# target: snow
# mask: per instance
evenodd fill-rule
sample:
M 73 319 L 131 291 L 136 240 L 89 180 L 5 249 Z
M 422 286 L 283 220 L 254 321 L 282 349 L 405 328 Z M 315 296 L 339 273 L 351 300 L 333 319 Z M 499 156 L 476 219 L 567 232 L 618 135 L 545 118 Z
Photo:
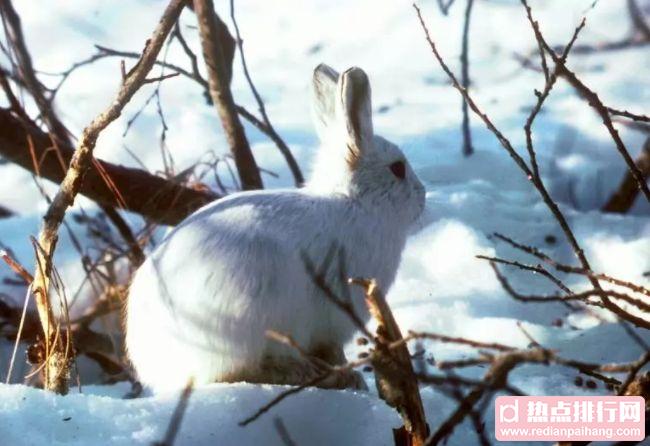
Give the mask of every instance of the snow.
M 427 188 L 427 208 L 409 243 L 389 299 L 402 330 L 424 330 L 523 347 L 529 342 L 516 324 L 520 320 L 537 341 L 571 358 L 603 362 L 636 360 L 641 350 L 618 325 L 584 313 L 569 315 L 562 304 L 523 304 L 508 298 L 480 254 L 533 261 L 490 235 L 496 231 L 539 248 L 560 261 L 572 263 L 575 259 L 547 208 L 492 135 L 473 115 L 471 119 L 475 154 L 467 160 L 460 153 L 460 100 L 433 58 L 409 2 L 365 0 L 350 2 L 283 0 L 268 2 L 244 0 L 235 2 L 249 67 L 275 127 L 306 171 L 313 158 L 317 140 L 310 121 L 308 85 L 312 68 L 323 61 L 339 69 L 358 64 L 371 78 L 377 132 L 400 144 Z M 639 198 L 629 215 L 606 215 L 598 211 L 626 170 L 598 116 L 561 80 L 536 121 L 534 137 L 541 173 L 597 271 L 647 285 L 650 266 L 650 205 Z M 177 444 L 281 444 L 272 420 L 279 415 L 297 444 L 392 444 L 390 429 L 400 424 L 397 414 L 376 397 L 370 374 L 365 373 L 371 392 L 308 390 L 289 399 L 245 429 L 236 424 L 284 389 L 279 387 L 219 383 L 194 391 Z M 123 383 L 111 386 L 84 385 L 83 393 L 60 397 L 17 384 L 0 386 L 0 444 L 23 445 L 149 444 L 162 437 L 178 397 L 177 393 L 124 400 L 128 388 Z M 92 54 L 95 43 L 126 51 L 139 51 L 158 18 L 165 2 L 149 0 L 131 1 L 128 12 L 109 1 L 16 2 L 37 69 L 55 73 Z M 528 54 L 536 45 L 518 0 L 476 2 L 470 44 L 472 95 L 523 155 L 523 122 L 535 99 L 532 88 L 542 88 L 542 75 L 521 69 L 512 53 Z M 161 99 L 169 129 L 166 139 L 178 172 L 212 152 L 223 156 L 226 145 L 214 109 L 205 104 L 200 87 L 185 79 L 175 78 L 163 82 Z M 570 66 L 613 107 L 647 113 L 650 91 L 647 79 L 650 62 L 644 49 L 571 57 Z M 161 127 L 153 101 L 123 137 L 127 122 L 154 90 L 147 85 L 99 140 L 96 155 L 112 162 L 138 167 L 127 147 L 154 172 L 163 168 L 159 147 Z M 11 165 L 0 165 L 0 202 L 20 215 L 0 221 L 0 239 L 24 265 L 31 266 L 33 253 L 28 236 L 36 234 L 46 205 L 28 173 Z M 80 69 L 67 82 L 56 99 L 62 118 L 76 135 L 112 99 L 119 81 L 119 60 L 113 57 Z M 546 36 L 554 44 L 565 43 L 592 0 L 530 2 Z M 511 383 L 531 394 L 580 394 L 592 391 L 573 386 L 574 371 L 556 367 L 526 366 L 513 373 Z M 440 16 L 433 1 L 419 2 L 433 36 L 453 70 L 458 70 L 463 1 L 452 7 L 449 17 Z M 629 26 L 623 0 L 601 2 L 590 13 L 579 43 L 615 40 L 627 35 Z M 259 164 L 280 176 L 263 176 L 267 187 L 292 186 L 293 180 L 275 146 L 248 124 L 246 130 Z M 55 259 L 70 295 L 82 286 L 83 270 L 67 231 L 62 233 Z M 431 388 L 422 391 L 430 426 L 437 426 L 456 404 Z M 552 293 L 553 286 L 542 278 L 504 268 L 516 289 L 528 293 Z M 472 354 L 468 348 L 424 342 L 428 356 L 443 360 Z M 257 111 L 236 57 L 233 95 L 251 111 Z M 634 157 L 643 143 L 644 135 L 619 125 L 622 138 Z M 472 445 L 477 441 L 468 422 L 451 438 L 450 445 Z M 188 43 L 199 48 L 192 14 L 184 12 L 181 20 Z M 25 289 L 2 283 L 0 293 L 21 304 Z M 93 294 L 86 284 L 71 312 L 80 314 Z M 4 378 L 11 346 L 0 343 L 0 378 Z M 172 44 L 167 59 L 187 67 L 181 48 Z M 85 247 L 90 242 L 84 228 L 70 219 L 71 228 Z M 576 291 L 585 286 L 582 278 L 568 275 L 565 283 Z M 14 370 L 14 383 L 27 373 L 28 367 L 19 359 Z M 97 370 L 85 364 L 84 384 L 92 382 Z M 76 209 L 95 210 L 91 201 L 78 198 Z M 362 348 L 351 342 L 345 352 L 353 359 Z M 478 367 L 463 371 L 467 376 L 480 377 L 486 369 Z M 227 2 L 216 2 L 222 17 L 228 19 Z M 492 414 L 486 410 L 486 428 L 492 429 Z M 43 81 L 52 86 L 58 78 L 43 75 Z M 12 277 L 10 270 L 0 267 L 2 277 Z M 129 221 L 140 226 L 140 218 L 129 216 Z M 50 194 L 57 188 L 44 184 Z
M 153 398 L 142 398 L 126 401 L 118 399 L 124 391 L 123 386 L 114 386 L 106 396 L 93 395 L 91 389 L 88 394 L 63 397 L 51 395 L 45 397 L 36 389 L 15 385 L 3 392 L 0 414 L 3 420 L 1 429 L 5 444 L 87 445 L 90 438 L 95 445 L 124 445 L 149 444 L 164 437 L 167 422 L 170 418 L 178 398 L 178 394 L 169 394 Z M 368 439 L 375 444 L 390 445 L 389 437 L 378 432 L 377 426 L 399 426 L 397 414 L 368 394 L 338 391 L 328 392 L 310 389 L 293 398 L 291 403 L 280 407 L 273 415 L 281 417 L 292 437 L 299 444 L 311 444 L 310 439 L 317 438 L 319 444 L 336 444 L 344 441 L 349 444 L 361 444 Z M 250 409 L 264 403 L 283 390 L 277 386 L 229 385 L 215 384 L 202 389 L 191 397 L 184 424 L 179 433 L 178 444 L 210 445 L 215 444 L 269 444 L 279 440 L 273 425 L 273 417 L 268 417 L 248 427 L 239 427 L 236 423 L 249 415 Z M 36 426 L 32 418 L 23 416 L 27 411 L 40 420 Z
M 192 393 L 177 439 L 179 445 L 246 444 L 283 445 L 274 426 L 274 418 L 280 417 L 293 440 L 298 444 L 327 445 L 336 444 L 393 445 L 391 429 L 400 426 L 399 416 L 371 392 L 308 389 L 279 404 L 272 411 L 246 427 L 239 427 L 239 423 L 287 388 L 279 386 L 240 384 L 214 384 L 200 388 Z M 0 384 L 0 437 L 7 445 L 132 445 L 149 444 L 162 439 L 179 397 L 178 392 L 132 399 L 120 399 L 130 390 L 128 385 L 121 383 L 111 386 L 85 386 L 81 395 L 75 391 L 65 397 L 51 394 L 27 386 Z M 556 349 L 565 356 L 588 361 L 626 361 L 631 353 L 638 354 L 638 349 L 607 351 L 593 348 L 605 339 L 612 343 L 629 343 L 623 330 L 614 324 L 588 330 L 569 332 L 555 329 L 539 330 L 532 326 L 526 328 L 541 342 Z M 592 395 L 598 392 L 575 387 L 572 383 L 575 372 L 557 367 L 526 366 L 514 371 L 510 383 L 532 394 L 577 395 Z M 422 387 L 422 395 L 429 424 L 436 427 L 455 407 L 455 403 L 429 387 Z M 477 321 L 476 330 L 463 334 L 486 340 L 504 341 L 497 329 L 515 331 L 508 321 L 495 319 L 488 323 L 493 332 L 481 331 L 486 321 Z M 475 444 L 476 440 L 467 421 L 448 444 L 457 445 Z M 486 411 L 486 427 L 490 433 L 493 425 L 492 407 Z M 509 340 L 511 345 L 525 346 L 527 341 L 522 337 Z M 474 369 L 465 375 L 479 377 L 485 369 Z M 445 351 L 436 349 L 436 357 L 445 357 Z M 459 355 L 457 347 L 448 355 Z

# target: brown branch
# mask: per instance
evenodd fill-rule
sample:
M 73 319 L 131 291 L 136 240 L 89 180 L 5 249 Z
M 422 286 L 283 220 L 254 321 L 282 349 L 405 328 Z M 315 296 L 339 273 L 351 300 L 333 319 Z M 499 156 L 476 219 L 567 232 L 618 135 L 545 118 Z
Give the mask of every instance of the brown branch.
M 89 168 L 78 192 L 103 206 L 117 207 L 139 214 L 152 221 L 160 224 L 175 225 L 198 208 L 221 196 L 205 188 L 190 188 L 174 181 L 155 176 L 141 169 L 130 168 L 97 160 Z M 72 158 L 74 149 L 66 144 L 60 144 L 58 154 L 52 146 L 51 137 L 25 118 L 17 117 L 7 110 L 0 108 L 0 155 L 10 161 L 37 175 L 60 184 L 65 177 L 65 166 L 69 165 Z M 100 169 L 104 171 L 119 192 L 120 200 L 102 177 Z
M 507 383 L 507 379 L 510 372 L 517 366 L 522 363 L 527 362 L 546 363 L 548 360 L 548 352 L 543 349 L 531 349 L 533 350 L 517 351 L 504 353 L 494 358 L 490 367 L 483 380 L 486 386 L 479 387 L 471 391 L 461 402 L 457 408 L 427 441 L 426 445 L 436 445 L 452 434 L 454 430 L 470 413 L 478 402 L 489 392 L 503 388 Z
M 265 127 L 266 133 L 276 145 L 285 159 L 294 178 L 297 187 L 301 187 L 305 181 L 302 172 L 289 148 L 273 127 L 267 114 L 264 103 L 253 82 L 248 69 L 243 49 L 243 42 L 235 16 L 234 4 L 234 0 L 230 0 L 230 15 L 235 31 L 236 42 L 238 47 L 244 74 L 255 99 Z
M 572 294 L 572 292 L 565 284 L 552 274 L 545 268 L 540 265 L 529 265 L 516 261 L 508 260 L 496 257 L 480 255 L 477 255 L 476 258 L 487 260 L 491 262 L 513 266 L 526 271 L 530 271 L 536 274 L 539 274 L 545 277 L 563 291 L 568 294 Z
M 0 65 L 0 86 L 3 90 L 8 101 L 10 106 L 10 109 L 19 115 L 24 117 L 27 116 L 20 102 L 14 93 L 8 81 L 8 74 Z
M 310 258 L 303 253 L 302 258 L 306 270 L 313 282 L 323 293 L 326 299 L 338 307 L 342 311 L 347 314 L 358 330 L 362 332 L 367 339 L 372 339 L 374 338 L 365 325 L 363 321 L 356 312 L 352 304 L 349 300 L 345 300 L 336 294 L 328 282 L 326 276 L 328 267 L 335 250 L 333 245 L 324 260 L 318 271 Z M 341 277 L 346 274 L 342 267 L 339 273 L 341 281 L 346 281 L 348 277 Z M 343 259 L 343 254 L 339 253 L 340 259 Z
M 188 57 L 190 61 L 192 68 L 192 74 L 195 80 L 199 81 L 204 87 L 207 92 L 208 86 L 207 81 L 204 80 L 200 73 L 198 59 L 196 55 L 192 50 L 182 34 L 179 23 L 177 23 L 174 28 L 172 32 L 172 36 L 177 39 L 183 50 Z
M 238 425 L 243 427 L 253 422 L 272 408 L 290 396 L 298 393 L 307 388 L 315 386 L 326 379 L 331 375 L 332 371 L 326 371 L 321 374 L 306 382 L 301 385 L 293 387 L 279 394 L 266 404 L 258 409 L 255 413 L 238 423 Z
M 469 340 L 464 338 L 454 337 L 432 333 L 423 332 L 409 331 L 409 333 L 405 340 L 414 339 L 425 339 L 448 343 L 453 343 L 470 346 L 476 348 L 487 349 L 501 351 L 511 351 L 516 350 L 516 348 L 498 343 L 486 343 L 478 341 Z
M 430 35 L 419 8 L 416 4 L 412 4 L 415 9 L 422 28 L 425 34 L 425 38 L 429 45 L 434 56 L 443 70 L 451 81 L 453 86 L 463 97 L 472 111 L 482 120 L 487 127 L 497 138 L 506 151 L 528 178 L 532 177 L 532 173 L 522 157 L 519 155 L 510 142 L 495 126 L 487 115 L 481 111 L 468 92 L 461 84 L 451 70 L 447 65 L 440 54 L 435 43 L 432 39 Z
M 529 114 L 524 126 L 524 130 L 526 138 L 526 146 L 534 176 L 533 180 L 534 184 L 540 184 L 543 188 L 543 183 L 541 178 L 533 144 L 532 127 L 535 120 L 541 110 L 544 103 L 550 94 L 557 80 L 559 72 L 558 65 L 550 74 L 547 65 L 543 46 L 541 42 L 542 37 L 537 22 L 532 22 L 532 18 L 529 14 L 529 19 L 533 25 L 533 30 L 538 46 L 540 53 L 544 75 L 546 80 L 544 89 L 541 93 L 536 91 L 537 102 Z M 578 27 L 576 27 L 572 36 L 569 42 L 562 53 L 561 60 L 565 62 L 579 34 L 586 24 L 586 20 L 584 16 Z
M 105 206 L 100 206 L 108 218 L 113 224 L 124 240 L 129 248 L 129 255 L 133 267 L 138 267 L 144 262 L 145 256 L 139 243 L 133 233 L 130 227 L 122 217 L 113 207 Z
M 552 199 L 548 193 L 541 178 L 533 178 L 533 182 L 557 220 L 571 245 L 575 254 L 585 271 L 592 271 L 591 266 L 564 216 L 557 205 Z M 571 40 L 560 57 L 549 47 L 542 34 L 537 23 L 532 16 L 532 11 L 526 0 L 520 0 L 525 9 L 528 20 L 535 33 L 539 45 L 546 49 L 556 65 L 555 69 L 559 75 L 565 75 L 569 71 L 566 66 L 566 59 L 579 31 L 584 27 L 585 21 L 584 17 L 576 29 Z M 648 328 L 648 323 L 644 320 L 628 313 L 612 302 L 607 296 L 603 295 L 601 298 L 604 306 L 619 317 L 627 320 L 641 327 Z M 603 120 L 623 157 L 629 156 L 616 130 L 613 126 L 606 110 L 604 110 Z M 601 286 L 595 277 L 587 276 L 595 289 L 600 290 Z M 636 179 L 636 166 L 632 163 L 630 168 Z M 647 185 L 643 183 L 639 185 L 642 189 L 647 190 Z M 581 83 L 574 74 L 573 77 L 577 82 Z M 591 91 L 598 101 L 597 95 Z
M 11 382 L 12 374 L 20 342 L 26 325 L 28 325 L 28 307 L 30 294 L 30 290 L 28 289 L 25 295 L 22 311 L 15 310 L 0 300 L 0 316 L 2 316 L 3 324 L 4 325 L 13 319 L 13 324 L 16 328 L 14 343 L 8 369 L 5 383 L 10 384 Z M 36 317 L 31 318 L 31 326 L 38 330 L 39 325 Z
M 62 73 L 63 76 L 67 75 L 68 71 L 76 69 L 80 67 L 94 62 L 102 58 L 113 57 L 136 59 L 140 59 L 140 53 L 134 52 L 117 50 L 96 44 L 95 47 L 98 51 L 98 53 L 85 60 L 75 64 L 68 70 Z M 180 66 L 164 61 L 156 60 L 155 65 L 174 71 L 185 77 L 193 80 L 207 90 L 208 88 L 208 82 L 202 77 L 198 71 L 194 72 L 191 72 Z
M 400 413 L 404 422 L 404 427 L 394 431 L 395 438 L 406 439 L 409 445 L 423 445 L 428 433 L 428 429 L 418 387 L 418 381 L 414 371 L 406 344 L 410 338 L 403 338 L 383 295 L 373 281 L 356 279 L 349 282 L 364 286 L 366 290 L 366 304 L 378 323 L 376 335 L 372 338 L 375 342 L 375 346 L 366 357 L 341 365 L 332 365 L 312 356 L 297 343 L 291 336 L 267 330 L 267 337 L 294 349 L 306 360 L 312 363 L 318 369 L 318 374 L 312 379 L 300 385 L 284 391 L 260 408 L 252 415 L 239 423 L 242 427 L 254 421 L 286 398 L 308 387 L 317 385 L 333 375 L 347 373 L 355 368 L 370 362 L 374 368 L 379 394 L 391 407 L 395 407 Z M 323 269 L 326 270 L 335 249 L 330 249 Z M 311 271 L 312 278 L 316 284 L 317 277 L 323 277 L 324 273 L 317 274 Z M 356 322 L 352 313 L 343 309 Z M 306 266 L 310 272 L 312 267 Z
M 633 205 L 639 192 L 635 179 L 628 169 L 618 188 L 612 195 L 606 204 L 603 206 L 602 211 L 616 213 L 625 213 L 629 211 Z M 645 180 L 650 176 L 650 137 L 648 137 L 645 142 L 640 154 L 634 162 L 638 167 Z
M 640 359 L 629 363 L 611 364 L 595 364 L 572 360 L 558 357 L 553 351 L 540 347 L 530 349 L 506 352 L 493 357 L 484 357 L 474 358 L 474 365 L 482 363 L 490 364 L 490 368 L 484 377 L 482 385 L 474 389 L 464 398 L 456 409 L 427 441 L 427 445 L 436 445 L 452 434 L 454 430 L 466 417 L 470 416 L 476 405 L 480 400 L 497 390 L 503 389 L 508 386 L 507 381 L 509 373 L 515 368 L 524 364 L 554 364 L 575 369 L 583 373 L 593 374 L 593 372 L 618 373 L 627 372 L 635 375 L 650 359 L 648 352 L 644 353 Z M 450 368 L 455 364 L 451 363 L 440 363 L 439 367 Z
M 523 173 L 529 180 L 533 181 L 535 177 L 533 172 L 501 131 L 496 128 L 490 119 L 477 105 L 467 91 L 458 81 L 456 77 L 444 61 L 430 35 L 419 8 L 414 4 L 415 9 L 426 39 L 431 49 L 434 56 L 443 70 L 451 80 L 453 85 L 465 99 L 474 113 L 478 115 L 487 127 L 497 138 L 503 147 Z M 540 194 L 545 203 L 549 208 L 560 225 L 571 245 L 576 255 L 583 265 L 588 267 L 589 263 L 563 215 L 544 187 L 542 182 L 533 182 L 533 184 Z
M 177 435 L 180 429 L 183 418 L 188 406 L 191 395 L 193 391 L 193 380 L 190 380 L 184 388 L 184 389 L 180 396 L 169 423 L 163 440 L 159 442 L 154 442 L 153 446 L 173 446 Z
M 650 202 L 650 191 L 643 174 L 637 166 L 636 166 L 611 119 L 609 110 L 602 102 L 597 93 L 588 87 L 566 66 L 566 62 L 560 58 L 548 44 L 540 33 L 538 33 L 539 39 L 548 54 L 555 63 L 560 75 L 570 83 L 596 112 L 601 118 L 613 141 L 618 151 L 625 161 L 638 187 L 644 194 L 647 200 Z M 530 9 L 527 5 L 525 0 L 521 0 L 526 6 L 530 18 Z M 536 24 L 531 19 L 531 22 L 535 28 Z
M 161 82 L 164 80 L 178 76 L 181 73 L 175 72 L 173 73 L 167 74 L 152 78 L 148 78 L 143 81 L 143 84 L 154 83 Z
M 285 446 L 298 446 L 293 440 L 290 435 L 281 417 L 275 417 L 273 421 L 274 426 L 277 433 L 281 440 Z
M 536 257 L 552 266 L 557 270 L 561 272 L 586 276 L 592 279 L 605 281 L 609 283 L 627 288 L 635 292 L 650 296 L 650 289 L 630 282 L 615 278 L 606 274 L 593 272 L 592 270 L 563 264 L 554 260 L 537 248 L 519 243 L 508 237 L 499 233 L 493 233 L 495 237 L 509 244 L 519 250 L 527 253 Z
M 650 41 L 650 25 L 645 22 L 644 15 L 642 11 L 639 7 L 635 0 L 627 0 L 627 5 L 630 18 L 635 29 L 641 33 L 645 38 L 646 40 Z
M 262 180 L 243 127 L 236 112 L 235 104 L 230 87 L 231 66 L 228 62 L 219 35 L 228 30 L 215 12 L 212 0 L 194 0 L 193 4 L 198 21 L 202 47 L 207 70 L 210 95 L 220 117 L 222 126 L 244 190 L 259 189 L 263 188 Z
M 580 293 L 570 294 L 564 296 L 554 295 L 523 295 L 514 290 L 509 282 L 498 269 L 495 263 L 491 262 L 490 264 L 493 269 L 498 280 L 506 292 L 516 300 L 524 302 L 537 302 L 546 303 L 556 301 L 563 302 L 576 301 L 580 301 L 586 304 L 601 307 L 605 306 L 602 303 L 588 300 L 591 297 L 598 297 L 603 300 L 612 298 L 620 300 L 636 307 L 640 310 L 646 313 L 650 313 L 650 304 L 624 293 L 617 292 L 612 290 L 605 290 L 601 288 L 594 288 Z M 631 314 L 619 306 L 610 302 L 610 306 L 605 307 L 624 319 L 629 321 L 642 328 L 650 329 L 650 321 Z
M 468 57 L 469 49 L 469 33 L 471 13 L 474 1 L 472 0 L 467 0 L 463 28 L 461 60 L 461 82 L 464 89 L 468 88 L 470 83 L 469 72 L 469 61 Z M 462 114 L 463 154 L 466 156 L 470 156 L 473 152 L 468 107 L 468 103 L 463 98 L 462 103 Z
M 101 133 L 109 124 L 119 117 L 123 108 L 142 85 L 153 65 L 160 49 L 185 4 L 185 0 L 172 0 L 167 7 L 151 38 L 146 43 L 142 56 L 136 64 L 126 75 L 116 97 L 104 112 L 99 114 L 83 131 L 73 155 L 69 167 L 57 193 L 44 216 L 43 226 L 38 236 L 37 265 L 32 288 L 35 296 L 40 320 L 44 330 L 46 341 L 55 334 L 55 325 L 49 297 L 51 261 L 58 237 L 58 231 L 67 210 L 71 206 L 83 183 L 84 176 L 92 165 L 94 148 Z M 45 388 L 60 393 L 66 393 L 68 387 L 66 371 L 60 369 L 63 365 L 60 357 L 62 353 L 57 348 L 46 363 L 45 370 Z
M 8 252 L 4 250 L 0 250 L 0 256 L 5 262 L 18 276 L 22 278 L 26 285 L 31 284 L 33 280 L 33 276 L 18 262 L 12 258 Z
M 322 371 L 331 370 L 332 366 L 321 359 L 312 355 L 303 348 L 292 336 L 272 330 L 267 330 L 264 335 L 269 339 L 288 346 L 297 351 L 300 355 L 302 357 L 311 363 L 317 368 Z
M 209 104 L 214 104 L 210 95 L 208 81 L 202 76 L 198 68 L 197 58 L 183 37 L 179 30 L 174 30 L 174 35 L 178 40 L 190 60 L 192 67 L 191 72 L 180 66 L 164 61 L 156 61 L 155 65 L 171 70 L 180 75 L 196 82 L 199 86 L 205 90 L 204 94 Z M 235 109 L 239 115 L 264 134 L 276 144 L 281 151 L 286 150 L 290 150 L 286 144 L 272 127 L 239 104 L 235 104 Z M 98 53 L 83 61 L 77 63 L 60 75 L 64 76 L 61 83 L 67 78 L 71 72 L 80 67 L 94 62 L 102 58 L 111 57 L 139 58 L 139 53 L 125 51 L 121 51 L 98 45 L 94 45 L 98 49 Z M 224 42 L 225 36 L 222 40 L 223 45 L 229 48 L 229 44 L 227 40 Z M 232 61 L 232 56 L 228 60 Z M 60 88 L 60 84 L 56 88 Z M 293 168 L 290 167 L 293 173 Z
M 621 385 L 621 386 L 618 390 L 618 395 L 625 395 L 636 376 L 639 372 L 646 364 L 650 363 L 650 352 L 647 351 L 634 363 L 632 365 L 625 380 Z
M 416 12 L 427 41 L 435 58 L 454 86 L 465 99 L 472 110 L 478 115 L 488 128 L 497 138 L 503 147 L 534 186 L 560 226 L 584 270 L 591 270 L 590 264 L 568 223 L 563 214 L 548 192 L 543 182 L 527 164 L 514 148 L 510 142 L 494 125 L 487 115 L 481 111 L 467 91 L 458 81 L 456 77 L 444 61 L 430 35 L 419 8 L 414 4 L 413 6 Z M 539 41 L 551 56 L 556 65 L 564 72 L 566 68 L 562 59 L 550 49 L 544 40 L 537 24 L 532 17 L 532 13 L 525 0 L 520 0 L 526 9 L 528 19 L 532 26 Z M 648 327 L 646 321 L 626 312 L 603 296 L 603 305 L 618 316 L 627 320 L 639 326 Z M 575 31 L 571 41 L 563 55 L 567 55 L 573 41 L 584 25 L 584 18 Z M 594 288 L 601 289 L 600 285 L 594 277 L 588 277 Z M 614 130 L 612 137 L 619 136 Z M 533 152 L 529 149 L 529 155 Z
M 643 19 L 643 13 L 637 4 L 635 0 L 627 0 L 628 11 L 632 24 L 632 30 L 630 36 L 611 42 L 601 42 L 594 44 L 589 44 L 577 45 L 573 51 L 576 54 L 588 54 L 622 50 L 640 47 L 650 44 L 650 29 Z
M 365 290 L 366 302 L 371 314 L 378 324 L 375 348 L 372 353 L 372 363 L 375 375 L 377 389 L 381 398 L 390 406 L 396 408 L 400 414 L 404 423 L 404 429 L 409 435 L 409 445 L 420 446 L 424 444 L 429 432 L 416 378 L 408 349 L 405 342 L 393 349 L 388 348 L 391 343 L 400 342 L 404 339 L 384 296 L 374 280 L 358 279 L 351 279 L 351 283 L 362 286 Z
M 606 107 L 608 112 L 612 115 L 624 117 L 636 122 L 641 122 L 650 123 L 650 116 L 632 113 L 626 110 L 621 110 L 610 107 Z
M 51 102 L 45 97 L 45 89 L 36 76 L 30 55 L 25 42 L 20 19 L 12 4 L 11 0 L 2 0 L 0 3 L 0 13 L 2 16 L 12 52 L 16 59 L 17 68 L 18 74 L 22 84 L 27 89 L 34 99 L 42 117 L 53 137 L 53 142 L 55 145 L 70 143 L 69 133 L 65 126 L 59 119 L 51 106 Z

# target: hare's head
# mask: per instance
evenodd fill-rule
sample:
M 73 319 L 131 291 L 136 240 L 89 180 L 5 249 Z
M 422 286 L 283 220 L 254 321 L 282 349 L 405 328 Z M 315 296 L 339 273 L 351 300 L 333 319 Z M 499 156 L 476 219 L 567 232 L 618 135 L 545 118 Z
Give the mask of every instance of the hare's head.
M 396 145 L 373 133 L 370 84 L 364 71 L 355 67 L 349 69 L 341 75 L 326 65 L 322 64 L 315 69 L 313 77 L 315 123 L 322 143 L 308 187 L 323 193 L 341 193 L 349 196 L 366 206 L 410 222 L 419 216 L 424 206 L 424 188 L 401 151 Z

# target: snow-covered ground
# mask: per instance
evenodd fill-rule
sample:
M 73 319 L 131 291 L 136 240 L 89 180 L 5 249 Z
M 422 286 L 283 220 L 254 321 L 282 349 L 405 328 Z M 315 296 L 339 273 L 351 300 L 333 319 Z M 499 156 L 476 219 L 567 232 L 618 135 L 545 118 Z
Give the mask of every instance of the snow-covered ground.
M 524 347 L 529 342 L 516 325 L 519 320 L 541 344 L 559 350 L 564 356 L 599 362 L 629 361 L 639 356 L 640 349 L 619 326 L 584 315 L 568 315 L 564 305 L 520 304 L 506 296 L 488 265 L 474 256 L 484 254 L 526 260 L 520 254 L 488 237 L 494 230 L 539 247 L 561 261 L 573 262 L 572 255 L 550 213 L 490 132 L 472 116 L 475 155 L 467 159 L 461 157 L 460 99 L 432 57 L 410 3 L 396 0 L 360 0 L 353 2 L 278 0 L 271 2 L 244 0 L 235 2 L 249 67 L 274 125 L 292 149 L 302 167 L 307 170 L 318 143 L 309 119 L 309 84 L 312 67 L 323 61 L 341 70 L 355 64 L 367 70 L 372 82 L 376 131 L 400 144 L 427 188 L 426 213 L 410 241 L 389 300 L 403 329 L 425 330 Z M 650 266 L 650 206 L 640 198 L 629 215 L 606 215 L 598 211 L 626 170 L 600 120 L 566 83 L 560 81 L 535 125 L 535 142 L 543 175 L 596 270 L 647 285 Z M 286 401 L 245 429 L 236 424 L 283 389 L 272 386 L 214 384 L 193 393 L 178 444 L 281 444 L 272 419 L 280 415 L 296 444 L 392 444 L 390 428 L 399 426 L 399 417 L 371 392 L 309 390 Z M 120 399 L 128 389 L 120 384 L 113 386 L 85 386 L 82 395 L 55 396 L 21 385 L 0 385 L 0 444 L 125 444 L 147 444 L 162 437 L 178 395 L 173 394 L 129 400 Z M 108 0 L 52 2 L 16 1 L 37 69 L 55 73 L 94 53 L 93 44 L 139 52 L 164 7 L 163 1 L 141 0 L 129 2 L 128 9 Z M 523 154 L 524 120 L 535 99 L 532 89 L 544 86 L 541 74 L 522 69 L 512 53 L 527 54 L 535 48 L 533 35 L 517 0 L 476 1 L 472 24 L 470 50 L 473 97 Z M 200 87 L 183 78 L 165 80 L 160 95 L 169 129 L 166 141 L 179 171 L 212 151 L 222 155 L 227 149 L 214 109 L 205 104 Z M 644 48 L 570 58 L 570 66 L 612 107 L 648 113 L 650 60 Z M 163 169 L 158 143 L 161 126 L 154 104 L 149 105 L 124 138 L 126 123 L 151 93 L 150 85 L 137 94 L 121 118 L 102 134 L 95 154 L 112 162 L 138 166 L 126 147 L 153 171 Z M 0 203 L 20 213 L 0 222 L 0 242 L 11 248 L 22 263 L 31 265 L 32 251 L 28 236 L 36 233 L 45 205 L 29 174 L 11 165 L 1 165 Z M 119 59 L 105 59 L 75 72 L 60 92 L 56 104 L 65 123 L 77 134 L 112 98 L 119 81 Z M 530 1 L 547 39 L 556 44 L 566 43 L 591 0 Z M 431 0 L 419 2 L 432 34 L 450 65 L 457 71 L 464 2 L 458 2 L 444 18 Z M 530 394 L 575 394 L 592 392 L 573 386 L 574 371 L 553 367 L 526 366 L 513 373 L 511 382 Z M 624 0 L 607 0 L 590 12 L 580 43 L 619 40 L 630 31 Z M 292 186 L 292 180 L 275 146 L 252 127 L 245 128 L 260 165 L 280 175 L 263 177 L 267 187 Z M 81 263 L 66 233 L 62 233 L 55 259 L 69 290 L 75 290 L 83 277 Z M 428 387 L 422 392 L 430 425 L 435 427 L 451 412 L 454 403 Z M 505 269 L 517 289 L 537 294 L 553 291 L 543 279 Z M 233 89 L 236 100 L 252 110 L 257 109 L 236 61 Z M 461 357 L 471 352 L 452 345 L 426 344 L 427 354 L 442 359 Z M 643 141 L 644 135 L 619 125 L 624 142 L 635 156 Z M 475 436 L 467 422 L 449 442 L 455 445 L 475 444 Z M 182 15 L 183 30 L 190 44 L 199 49 L 191 13 Z M 172 44 L 166 59 L 188 66 L 181 49 Z M 13 287 L 0 284 L 0 290 L 21 303 L 24 296 Z M 0 348 L 0 378 L 4 378 L 9 353 Z M 223 18 L 228 18 L 227 2 L 215 2 Z M 464 372 L 478 378 L 486 369 L 474 367 Z M 92 202 L 79 198 L 77 205 L 92 211 Z M 566 281 L 578 291 L 582 283 L 575 277 Z M 360 348 L 351 344 L 347 353 L 354 358 Z M 486 427 L 492 429 L 491 411 L 487 410 Z M 14 378 L 27 371 L 19 363 Z M 55 77 L 42 76 L 45 82 L 57 82 Z

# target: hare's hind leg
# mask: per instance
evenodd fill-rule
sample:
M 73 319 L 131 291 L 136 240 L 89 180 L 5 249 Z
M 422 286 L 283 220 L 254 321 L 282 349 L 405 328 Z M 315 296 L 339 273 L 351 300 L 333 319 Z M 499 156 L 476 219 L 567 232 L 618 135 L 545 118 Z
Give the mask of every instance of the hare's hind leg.
M 244 381 L 254 383 L 264 383 L 284 385 L 303 385 L 315 380 L 322 374 L 328 372 L 326 368 L 318 366 L 317 361 L 312 361 L 303 357 L 287 355 L 265 355 L 259 366 L 241 371 L 232 376 L 228 377 L 223 381 Z M 332 389 L 343 389 L 347 388 L 361 390 L 367 390 L 368 388 L 361 374 L 353 370 L 336 373 L 332 373 L 324 379 L 314 384 L 318 387 Z M 345 364 L 345 357 L 340 346 L 320 345 L 309 351 L 310 355 L 328 365 L 334 366 Z
M 318 387 L 326 388 L 341 389 L 350 388 L 348 389 L 369 390 L 360 372 L 353 370 L 343 372 L 333 374 L 319 384 Z M 320 344 L 311 349 L 310 354 L 330 365 L 342 365 L 346 363 L 346 359 L 341 346 L 332 344 Z
M 285 356 L 265 355 L 257 368 L 245 370 L 238 374 L 237 379 L 253 383 L 263 383 L 285 385 L 303 385 L 318 376 L 319 371 L 316 366 L 305 359 L 298 357 L 286 355 Z

